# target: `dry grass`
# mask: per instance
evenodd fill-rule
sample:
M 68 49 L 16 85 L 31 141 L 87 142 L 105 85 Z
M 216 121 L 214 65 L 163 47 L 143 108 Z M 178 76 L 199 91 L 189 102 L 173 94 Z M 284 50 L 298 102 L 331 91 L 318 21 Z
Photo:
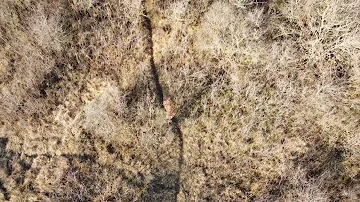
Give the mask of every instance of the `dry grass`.
M 242 0 L 217 1 L 111 0 L 66 0 L 56 1 L 6 0 L 0 2 L 0 172 L 0 200 L 22 201 L 359 201 L 360 153 L 360 23 L 360 0 L 276 0 L 264 1 Z M 160 88 L 156 85 L 156 75 L 160 81 Z

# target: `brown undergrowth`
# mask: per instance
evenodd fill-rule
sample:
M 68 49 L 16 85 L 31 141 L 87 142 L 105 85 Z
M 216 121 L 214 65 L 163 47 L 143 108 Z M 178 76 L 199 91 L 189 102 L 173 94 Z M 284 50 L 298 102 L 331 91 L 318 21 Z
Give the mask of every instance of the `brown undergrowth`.
M 242 0 L 201 0 L 197 1 L 137 0 L 62 0 L 58 1 L 6 0 L 0 3 L 0 200 L 5 201 L 359 201 L 360 146 L 359 142 L 360 82 L 359 62 L 360 56 L 360 0 L 274 0 L 264 1 Z

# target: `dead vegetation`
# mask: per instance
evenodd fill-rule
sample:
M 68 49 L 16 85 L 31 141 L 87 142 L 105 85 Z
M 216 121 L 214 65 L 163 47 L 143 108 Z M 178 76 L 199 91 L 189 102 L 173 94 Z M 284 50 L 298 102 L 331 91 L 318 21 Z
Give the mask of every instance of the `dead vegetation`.
M 0 200 L 7 201 L 359 201 L 360 187 L 360 86 L 360 0 L 271 0 L 267 1 L 235 0 L 166 1 L 162 0 L 63 0 L 59 1 L 5 0 L 0 3 Z

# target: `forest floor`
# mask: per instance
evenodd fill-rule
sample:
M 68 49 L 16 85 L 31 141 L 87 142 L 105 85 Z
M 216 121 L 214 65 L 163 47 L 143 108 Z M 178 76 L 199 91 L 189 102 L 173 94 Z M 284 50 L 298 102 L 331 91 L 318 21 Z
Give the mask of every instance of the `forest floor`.
M 228 201 L 360 201 L 360 0 L 78 0 L 1 0 L 0 5 L 0 201 Z

